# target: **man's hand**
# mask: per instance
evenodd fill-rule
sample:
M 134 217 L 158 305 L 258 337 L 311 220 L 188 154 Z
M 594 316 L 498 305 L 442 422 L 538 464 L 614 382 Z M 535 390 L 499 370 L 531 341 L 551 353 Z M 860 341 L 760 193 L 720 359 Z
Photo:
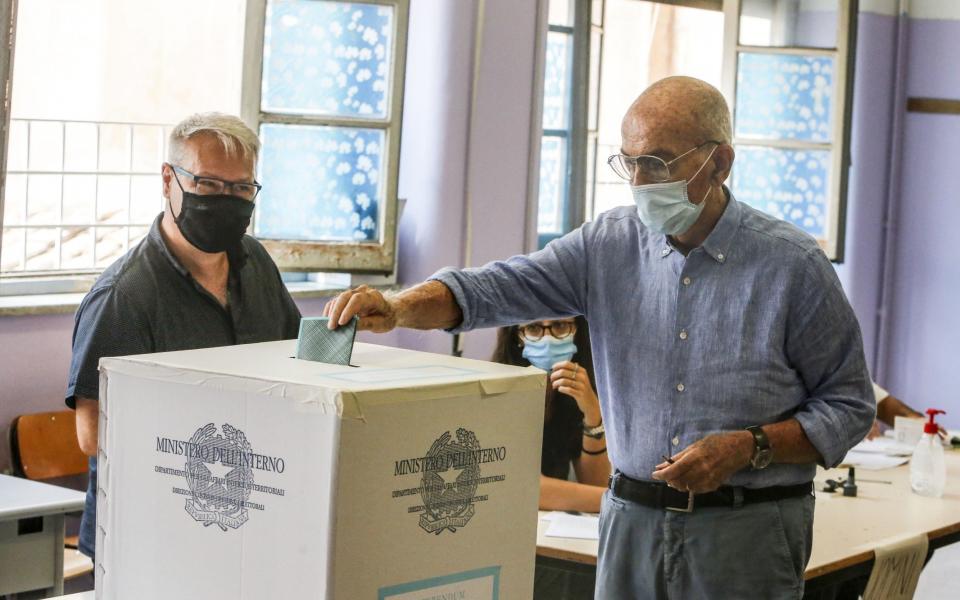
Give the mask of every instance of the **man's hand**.
M 378 333 L 384 333 L 393 330 L 397 325 L 396 309 L 386 297 L 379 291 L 364 285 L 355 289 L 344 292 L 326 304 L 322 316 L 330 317 L 329 328 L 333 329 L 346 324 L 355 316 L 359 316 L 358 329 L 372 331 Z
M 399 327 L 423 330 L 452 328 L 462 323 L 463 315 L 453 294 L 447 286 L 439 281 L 431 280 L 394 295 L 386 296 L 376 289 L 364 286 L 343 293 L 326 304 L 323 315 L 330 318 L 329 328 L 334 329 L 349 322 L 355 316 L 360 316 L 359 329 L 382 333 L 387 332 Z
M 695 493 L 704 493 L 714 491 L 727 482 L 732 475 L 750 464 L 754 446 L 753 436 L 748 431 L 738 431 L 711 435 L 698 441 L 672 457 L 673 463 L 663 462 L 658 465 L 652 475 L 653 479 L 664 481 L 670 486 L 682 491 L 691 491 Z

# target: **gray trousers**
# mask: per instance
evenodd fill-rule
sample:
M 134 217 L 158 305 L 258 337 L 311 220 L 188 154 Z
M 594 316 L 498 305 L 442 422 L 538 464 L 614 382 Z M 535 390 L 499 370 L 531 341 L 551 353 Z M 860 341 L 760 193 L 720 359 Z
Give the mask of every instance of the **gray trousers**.
M 600 539 L 595 596 L 596 600 L 785 599 L 800 599 L 803 594 L 805 568 L 811 553 L 814 499 L 812 495 L 745 505 L 739 508 L 695 508 L 691 514 L 651 508 L 616 497 L 608 489 L 603 498 L 600 519 Z

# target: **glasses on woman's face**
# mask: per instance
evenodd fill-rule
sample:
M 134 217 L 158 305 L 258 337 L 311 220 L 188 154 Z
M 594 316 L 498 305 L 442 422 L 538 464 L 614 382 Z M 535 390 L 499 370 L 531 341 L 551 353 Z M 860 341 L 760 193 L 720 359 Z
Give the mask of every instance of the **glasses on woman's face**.
M 521 338 L 527 341 L 537 341 L 543 338 L 543 336 L 549 332 L 554 338 L 561 339 L 568 337 L 576 332 L 576 326 L 574 322 L 570 321 L 557 321 L 548 325 L 544 325 L 539 323 L 533 323 L 519 327 L 519 334 Z

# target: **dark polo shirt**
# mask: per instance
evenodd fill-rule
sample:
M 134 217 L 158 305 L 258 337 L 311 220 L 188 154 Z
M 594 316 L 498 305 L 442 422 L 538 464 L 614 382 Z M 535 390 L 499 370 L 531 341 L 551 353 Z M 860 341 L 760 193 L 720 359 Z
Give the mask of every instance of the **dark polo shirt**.
M 99 358 L 242 344 L 296 338 L 299 330 L 300 313 L 281 280 L 279 271 L 263 247 L 251 237 L 245 236 L 242 243 L 245 257 L 232 256 L 228 282 L 228 307 L 224 307 L 192 277 L 169 250 L 160 233 L 161 212 L 144 239 L 104 271 L 82 302 L 76 314 L 73 338 L 73 353 L 65 399 L 68 406 L 75 407 L 75 396 L 99 399 Z M 80 535 L 80 550 L 92 557 L 94 553 L 96 501 L 96 459 L 91 457 L 89 484 Z

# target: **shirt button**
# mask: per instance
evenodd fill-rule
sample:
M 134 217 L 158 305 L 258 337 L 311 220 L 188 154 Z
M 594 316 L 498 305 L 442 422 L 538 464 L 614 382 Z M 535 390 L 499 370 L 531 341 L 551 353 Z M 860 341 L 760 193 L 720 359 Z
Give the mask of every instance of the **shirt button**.
M 683 392 L 685 389 L 685 387 L 683 383 L 678 383 L 680 384 L 677 384 L 676 388 L 678 392 Z
M 674 437 L 671 441 L 673 446 L 678 446 L 680 442 L 680 441 L 678 437 Z
M 679 334 L 679 338 L 682 340 L 686 340 L 688 338 L 688 334 L 686 330 L 684 329 L 682 330 L 681 330 Z
M 690 277 L 684 277 L 682 281 L 683 285 L 687 286 L 688 284 L 689 286 L 692 281 Z
M 668 248 L 664 248 L 662 251 L 662 256 L 666 256 L 670 253 L 670 249 Z
M 724 254 L 718 252 L 717 259 L 719 262 L 723 262 L 725 259 Z

